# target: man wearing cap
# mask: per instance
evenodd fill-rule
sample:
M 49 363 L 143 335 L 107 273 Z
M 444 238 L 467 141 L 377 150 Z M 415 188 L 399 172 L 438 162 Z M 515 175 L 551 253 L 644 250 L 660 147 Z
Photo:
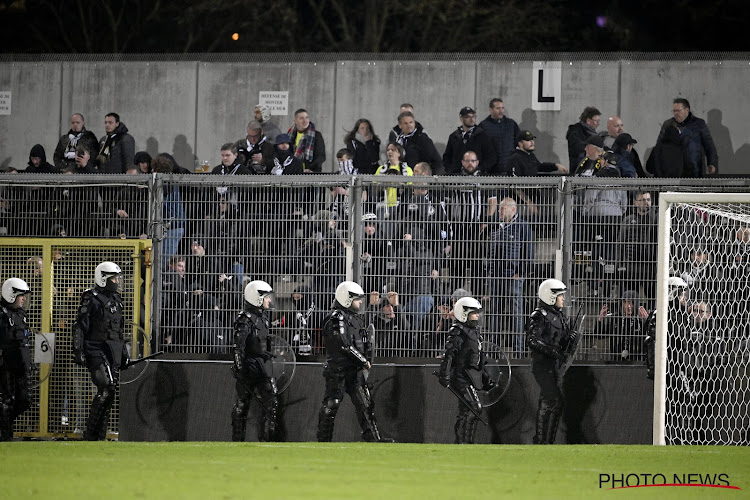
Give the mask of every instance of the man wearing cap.
M 497 159 L 496 154 L 487 134 L 482 127 L 476 125 L 476 112 L 469 106 L 460 109 L 459 115 L 462 125 L 449 136 L 443 158 L 443 164 L 447 175 L 459 175 L 461 171 L 461 161 L 465 152 L 470 150 L 475 152 L 482 167 L 482 173 L 486 175 L 497 175 L 496 169 Z
M 515 121 L 505 115 L 505 110 L 503 100 L 499 98 L 492 98 L 489 104 L 489 115 L 479 124 L 485 131 L 493 146 L 497 157 L 497 175 L 510 175 L 510 170 L 506 165 L 515 147 L 516 142 L 516 137 L 519 133 L 519 127 Z
M 535 136 L 528 130 L 523 130 L 516 135 L 516 149 L 512 152 L 508 161 L 508 171 L 511 176 L 521 177 L 528 176 L 536 176 L 542 173 L 558 172 L 562 174 L 567 174 L 568 170 L 564 165 L 557 163 L 545 162 L 543 163 L 538 160 L 534 153 L 535 149 Z
M 576 176 L 591 177 L 597 172 L 606 164 L 606 160 L 601 157 L 604 151 L 604 142 L 602 137 L 598 135 L 591 135 L 586 139 L 584 149 L 584 156 L 577 164 L 574 174 Z
M 248 168 L 250 173 L 259 174 L 268 174 L 273 167 L 274 147 L 273 143 L 264 136 L 261 124 L 255 120 L 248 123 L 246 138 L 238 140 L 236 144 L 237 152 L 240 162 Z
M 644 175 L 641 163 L 639 157 L 633 147 L 637 142 L 629 133 L 621 133 L 614 141 L 612 148 L 612 152 L 618 157 L 616 163 L 620 171 L 622 177 L 643 177 Z
M 684 98 L 674 98 L 673 103 L 673 118 L 664 121 L 657 140 L 657 146 L 661 143 L 666 131 L 672 127 L 676 127 L 680 132 L 679 136 L 682 147 L 694 168 L 694 177 L 701 177 L 715 173 L 718 166 L 718 154 L 708 127 L 705 121 L 691 114 L 689 101 Z
M 584 109 L 580 117 L 578 122 L 570 125 L 566 134 L 566 138 L 568 142 L 568 149 L 570 166 L 578 165 L 582 156 L 584 153 L 587 139 L 593 136 L 598 136 L 596 130 L 600 123 L 601 113 L 597 108 L 589 106 Z M 604 147 L 603 140 L 600 146 L 600 149 Z

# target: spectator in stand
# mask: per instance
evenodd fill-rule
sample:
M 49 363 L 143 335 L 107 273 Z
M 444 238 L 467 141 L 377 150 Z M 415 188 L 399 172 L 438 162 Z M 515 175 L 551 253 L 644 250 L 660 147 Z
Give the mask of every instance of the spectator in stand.
M 464 153 L 470 150 L 475 152 L 482 166 L 482 175 L 497 175 L 497 156 L 488 136 L 482 127 L 476 125 L 476 112 L 469 106 L 462 108 L 459 112 L 459 117 L 462 124 L 448 138 L 445 151 L 442 158 L 446 175 L 459 175 L 462 169 L 461 162 Z
M 396 142 L 398 137 L 401 133 L 401 129 L 399 125 L 397 119 L 397 123 L 389 132 L 389 136 L 388 143 L 392 143 Z M 399 109 L 399 114 L 406 112 L 411 112 L 415 117 L 415 111 L 413 105 L 409 103 L 402 103 Z M 416 121 L 416 128 L 422 131 L 422 134 L 427 135 L 427 132 L 424 128 L 422 124 Z
M 371 312 L 372 323 L 375 329 L 375 347 L 377 355 L 383 357 L 409 356 L 415 348 L 411 327 L 405 315 L 398 307 L 398 294 L 389 294 L 379 300 Z
M 646 168 L 654 177 L 661 178 L 690 178 L 694 176 L 695 168 L 681 142 L 681 129 L 675 126 L 669 126 L 662 130 L 661 141 L 655 145 L 647 161 Z
M 569 163 L 572 171 L 575 165 L 578 165 L 585 152 L 586 141 L 592 136 L 598 136 L 596 130 L 600 123 L 601 113 L 596 107 L 586 107 L 581 114 L 578 122 L 570 125 L 567 132 L 566 137 L 568 144 Z M 604 148 L 604 142 L 602 139 L 600 148 Z
M 289 128 L 288 133 L 293 142 L 294 148 L 294 156 L 303 162 L 303 173 L 320 173 L 326 158 L 324 140 L 322 134 L 316 130 L 314 124 L 310 121 L 308 112 L 304 109 L 298 109 L 294 115 L 294 124 Z
M 186 265 L 184 257 L 173 256 L 167 260 L 168 270 L 163 274 L 162 291 L 162 316 L 161 327 L 164 334 L 163 343 L 168 344 L 179 345 L 182 349 L 187 340 L 185 330 L 187 321 L 188 292 L 191 287 L 186 276 Z
M 371 123 L 368 119 L 360 118 L 355 124 L 353 129 L 347 133 L 344 139 L 345 146 L 351 155 L 354 169 L 352 174 L 361 174 L 370 175 L 374 174 L 379 165 L 380 159 L 380 150 L 381 142 L 379 138 L 375 133 Z
M 638 156 L 633 147 L 637 142 L 629 133 L 621 133 L 614 142 L 611 150 L 617 157 L 616 163 L 621 173 L 621 177 L 628 177 L 632 178 L 636 177 L 643 176 L 643 170 Z
M 490 287 L 488 295 L 493 304 L 492 311 L 492 321 L 489 329 L 490 333 L 499 333 L 504 330 L 509 333 L 510 346 L 518 353 L 522 353 L 524 346 L 524 299 L 523 295 L 525 279 L 530 276 L 534 265 L 535 251 L 534 235 L 530 226 L 518 216 L 516 201 L 508 196 L 499 203 L 499 222 L 490 224 L 487 269 L 487 275 L 490 280 Z
M 75 159 L 76 149 L 79 144 L 85 146 L 89 152 L 98 151 L 98 141 L 95 135 L 90 131 L 85 128 L 85 123 L 83 115 L 79 113 L 74 113 L 71 117 L 71 127 L 68 133 L 61 136 L 53 155 L 53 160 L 56 167 L 60 170 L 66 167 L 75 167 L 76 163 Z
M 433 142 L 422 130 L 415 120 L 413 113 L 405 111 L 399 115 L 398 120 L 400 133 L 397 137 L 395 142 L 404 148 L 405 154 L 402 158 L 412 169 L 417 163 L 424 162 L 429 163 L 435 174 L 440 175 L 444 174 L 442 159 L 437 151 Z
M 120 116 L 116 113 L 108 113 L 105 117 L 105 135 L 99 140 L 99 151 L 96 160 L 97 165 L 101 173 L 124 173 L 127 166 L 133 163 L 135 152 L 135 142 L 132 136 L 128 132 L 128 128 L 124 123 L 120 121 Z
M 147 239 L 147 234 L 149 197 L 148 186 L 144 185 L 127 185 L 120 188 L 117 195 L 114 206 L 111 211 L 118 222 L 115 226 L 115 234 L 122 239 L 133 238 Z M 140 171 L 139 165 L 130 165 L 126 172 L 129 175 L 138 175 Z
M 432 294 L 432 281 L 439 277 L 438 264 L 438 257 L 434 251 L 434 247 L 427 239 L 426 231 L 419 224 L 415 224 L 402 235 L 401 248 L 398 253 L 399 263 L 399 282 L 396 287 L 404 298 L 403 312 L 407 315 L 409 324 L 414 328 L 416 334 L 422 330 L 423 320 L 433 307 L 434 303 L 434 298 Z M 416 348 L 416 344 L 411 347 Z
M 477 293 L 481 293 L 481 283 L 484 277 L 483 265 L 483 250 L 485 246 L 481 241 L 486 238 L 485 230 L 488 222 L 494 217 L 497 207 L 497 197 L 495 193 L 482 189 L 478 186 L 467 185 L 454 190 L 449 207 L 449 211 L 455 238 L 451 242 L 449 266 L 451 271 L 451 285 L 453 289 L 463 287 L 464 282 L 467 278 L 471 284 L 470 288 Z M 476 154 L 472 151 L 466 151 L 462 160 L 463 174 L 466 178 L 479 176 L 480 168 Z
M 681 132 L 680 136 L 681 144 L 694 170 L 692 177 L 698 178 L 716 173 L 718 165 L 718 155 L 711 134 L 705 121 L 694 116 L 690 110 L 690 105 L 687 99 L 676 97 L 673 101 L 673 117 L 667 120 L 663 124 L 657 140 L 657 145 L 661 143 L 666 131 L 672 127 L 677 127 Z
M 162 254 L 163 264 L 165 266 L 168 258 L 176 254 L 181 240 L 185 233 L 185 211 L 179 189 L 176 184 L 164 184 L 163 191 L 163 195 L 162 216 L 166 226 L 168 228 L 162 242 Z M 168 159 L 162 156 L 158 156 L 152 160 L 151 168 L 154 173 L 159 173 L 170 174 L 174 172 L 174 164 Z
M 275 139 L 281 132 L 278 126 L 271 121 L 271 111 L 268 106 L 257 104 L 254 108 L 254 117 L 257 122 L 261 124 L 263 133 L 272 144 L 275 144 Z
M 537 176 L 541 173 L 553 173 L 557 172 L 564 174 L 568 174 L 568 168 L 561 164 L 548 162 L 543 163 L 538 160 L 535 155 L 535 137 L 529 130 L 523 130 L 516 135 L 516 149 L 511 153 L 507 163 L 509 175 L 516 177 Z
M 616 138 L 624 132 L 624 124 L 619 116 L 614 115 L 607 119 L 606 127 L 606 131 L 600 133 L 600 134 L 604 140 L 604 145 L 605 149 L 610 150 L 612 149 Z
M 584 155 L 573 172 L 575 176 L 588 177 L 594 176 L 604 165 L 607 162 L 601 157 L 604 153 L 603 140 L 599 135 L 591 135 L 586 140 L 584 148 Z
M 620 308 L 616 311 L 610 310 L 610 306 L 604 304 L 600 310 L 594 332 L 595 336 L 606 339 L 609 345 L 610 361 L 617 363 L 632 363 L 636 362 L 640 364 L 644 362 L 643 346 L 644 332 L 644 322 L 649 313 L 644 308 L 639 306 L 637 292 L 629 289 L 623 293 L 620 303 Z
M 379 167 L 375 174 L 377 176 L 382 176 L 398 175 L 406 177 L 413 177 L 413 169 L 405 160 L 405 150 L 398 144 L 389 144 L 386 149 L 387 163 Z M 372 202 L 376 203 L 378 217 L 383 220 L 392 218 L 391 214 L 398 206 L 403 189 L 391 186 L 380 189 L 374 186 L 373 191 Z M 394 229 L 390 223 L 386 233 L 391 237 L 395 236 Z
M 150 174 L 151 172 L 150 164 L 152 159 L 151 155 L 145 151 L 141 151 L 136 153 L 134 159 L 134 163 L 139 169 L 139 173 L 144 174 Z
M 485 131 L 491 142 L 495 150 L 497 160 L 496 175 L 511 175 L 507 164 L 517 142 L 516 138 L 520 132 L 519 127 L 515 121 L 505 115 L 504 101 L 499 98 L 493 98 L 489 104 L 489 115 L 479 124 Z
M 220 151 L 221 159 L 221 163 L 212 169 L 211 174 L 218 175 L 240 175 L 253 173 L 242 163 L 242 159 L 239 157 L 238 152 L 237 144 L 227 143 L 222 146 Z
M 633 195 L 634 210 L 623 218 L 619 231 L 618 242 L 618 273 L 621 277 L 621 293 L 628 289 L 637 291 L 642 286 L 649 310 L 653 310 L 655 306 L 656 294 L 657 233 L 658 217 L 652 206 L 651 192 L 639 191 Z
M 273 161 L 274 153 L 274 144 L 263 135 L 262 127 L 260 123 L 256 121 L 252 121 L 248 124 L 246 138 L 238 140 L 235 145 L 237 150 L 238 160 L 248 169 L 249 173 L 258 174 L 269 174 L 274 165 Z
M 25 172 L 28 173 L 60 173 L 58 169 L 53 165 L 47 162 L 45 149 L 41 144 L 37 144 L 32 147 L 29 156 L 29 160 Z

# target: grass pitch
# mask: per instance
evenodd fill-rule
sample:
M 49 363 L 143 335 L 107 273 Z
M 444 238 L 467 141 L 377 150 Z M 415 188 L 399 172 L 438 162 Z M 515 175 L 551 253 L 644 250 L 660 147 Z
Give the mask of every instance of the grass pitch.
M 213 442 L 161 443 L 107 442 L 0 442 L 0 499 L 125 499 L 327 499 L 392 499 L 573 498 L 663 498 L 750 498 L 750 447 L 672 447 L 599 445 L 572 446 L 474 445 L 331 443 L 237 443 Z M 726 474 L 730 485 L 743 488 L 739 490 L 698 487 L 658 487 L 612 490 L 599 486 L 600 474 L 645 474 L 664 474 L 670 483 L 674 474 Z

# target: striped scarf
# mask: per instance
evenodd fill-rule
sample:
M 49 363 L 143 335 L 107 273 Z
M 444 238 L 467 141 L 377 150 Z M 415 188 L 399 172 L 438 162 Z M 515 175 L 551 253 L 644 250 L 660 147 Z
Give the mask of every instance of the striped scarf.
M 294 154 L 294 156 L 300 159 L 306 163 L 311 162 L 313 159 L 315 139 L 315 129 L 314 125 L 311 121 L 308 127 Z M 297 131 L 295 125 L 292 125 L 287 132 L 294 142 L 296 140 Z

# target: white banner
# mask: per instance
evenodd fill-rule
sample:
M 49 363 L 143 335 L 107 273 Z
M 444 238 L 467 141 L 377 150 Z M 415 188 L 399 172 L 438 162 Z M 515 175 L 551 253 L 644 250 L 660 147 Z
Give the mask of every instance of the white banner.
M 559 111 L 561 108 L 561 73 L 562 61 L 533 61 L 533 67 L 532 90 L 532 109 L 539 111 Z
M 11 101 L 12 95 L 11 91 L 0 91 L 0 115 L 11 115 Z
M 259 91 L 259 104 L 262 105 L 268 106 L 271 112 L 271 115 L 283 115 L 285 116 L 289 114 L 288 107 L 288 91 Z

